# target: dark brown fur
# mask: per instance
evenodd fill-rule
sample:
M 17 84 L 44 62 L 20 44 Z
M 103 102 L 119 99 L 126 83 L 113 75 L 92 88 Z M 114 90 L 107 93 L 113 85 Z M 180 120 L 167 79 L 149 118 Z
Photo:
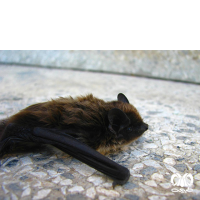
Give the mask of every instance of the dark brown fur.
M 43 127 L 65 131 L 69 134 L 74 137 L 93 148 L 97 150 L 103 154 L 107 153 L 111 150 L 116 150 L 131 142 L 140 137 L 143 132 L 146 131 L 148 126 L 144 123 L 140 115 L 134 106 L 126 102 L 116 101 L 106 102 L 100 99 L 96 98 L 91 94 L 86 96 L 82 96 L 75 98 L 70 97 L 68 98 L 60 98 L 46 102 L 32 105 L 22 110 L 16 114 L 3 121 L 3 119 L 0 123 L 0 141 L 10 136 L 9 133 L 6 133 L 3 131 L 8 124 L 13 123 L 28 127 Z M 124 112 L 131 122 L 127 126 L 120 129 L 119 134 L 114 132 L 112 128 L 109 128 L 110 121 L 108 117 L 109 113 L 113 108 L 117 108 Z M 114 127 L 118 124 L 113 124 Z

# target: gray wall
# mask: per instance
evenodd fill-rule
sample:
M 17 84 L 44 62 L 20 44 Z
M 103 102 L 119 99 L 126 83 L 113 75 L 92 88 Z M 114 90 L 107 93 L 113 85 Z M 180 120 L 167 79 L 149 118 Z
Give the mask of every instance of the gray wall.
M 119 73 L 152 77 L 166 79 L 183 81 L 187 82 L 200 83 L 200 51 L 6 51 L 2 50 L 0 53 L 0 63 L 4 63 L 24 65 L 33 65 L 47 67 L 63 68 L 74 69 L 109 72 Z

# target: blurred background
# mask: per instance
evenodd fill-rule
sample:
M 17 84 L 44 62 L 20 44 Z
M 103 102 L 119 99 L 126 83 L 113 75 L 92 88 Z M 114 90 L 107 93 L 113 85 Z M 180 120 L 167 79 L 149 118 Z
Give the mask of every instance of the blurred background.
M 190 50 L 186 51 L 180 51 L 176 50 L 170 51 L 140 51 L 136 50 L 132 51 L 119 51 L 115 50 L 103 51 L 78 51 L 70 51 L 66 50 L 62 51 L 58 50 L 52 51 L 54 50 L 38 50 L 34 51 L 30 50 L 24 50 L 20 51 L 16 50 L 8 51 L 0 50 L 0 64 L 10 64 L 32 66 L 73 69 L 77 70 L 90 71 L 125 74 L 137 76 L 152 77 L 152 78 L 163 79 L 195 83 L 200 84 L 200 51 L 194 51 Z

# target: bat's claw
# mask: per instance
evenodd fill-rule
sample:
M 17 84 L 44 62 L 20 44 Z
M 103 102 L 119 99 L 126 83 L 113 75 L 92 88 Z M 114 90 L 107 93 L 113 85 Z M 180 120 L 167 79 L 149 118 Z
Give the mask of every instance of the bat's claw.
M 115 188 L 115 186 L 118 185 L 120 185 L 115 181 L 114 180 L 112 186 L 114 190 Z

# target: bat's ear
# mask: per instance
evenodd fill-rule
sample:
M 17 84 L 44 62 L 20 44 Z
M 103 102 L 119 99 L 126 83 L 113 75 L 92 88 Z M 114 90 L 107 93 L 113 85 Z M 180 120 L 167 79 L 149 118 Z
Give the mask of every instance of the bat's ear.
M 122 129 L 130 124 L 130 120 L 125 113 L 121 110 L 117 108 L 114 108 L 110 110 L 108 114 L 109 126 L 109 130 L 112 132 L 116 134 Z
M 117 97 L 118 101 L 120 101 L 125 103 L 129 103 L 128 99 L 127 98 L 124 94 L 120 93 L 119 93 Z

